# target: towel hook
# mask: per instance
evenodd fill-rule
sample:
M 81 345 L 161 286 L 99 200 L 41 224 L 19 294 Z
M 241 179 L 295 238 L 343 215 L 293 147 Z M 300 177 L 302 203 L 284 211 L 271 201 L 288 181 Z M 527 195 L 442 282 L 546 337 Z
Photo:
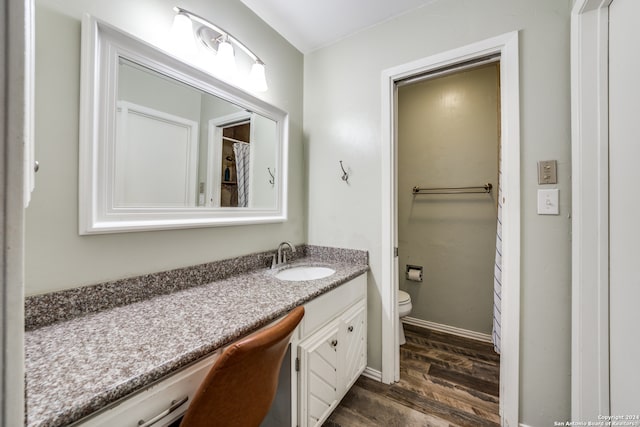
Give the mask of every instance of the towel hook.
M 273 174 L 268 166 L 268 172 L 271 178 L 269 179 L 269 183 L 274 186 L 275 180 L 274 172 Z M 275 173 L 275 168 L 274 171 Z
M 348 183 L 349 175 L 345 170 L 343 166 L 342 160 L 340 160 L 340 166 L 342 170 L 343 174 L 341 178 L 344 181 Z

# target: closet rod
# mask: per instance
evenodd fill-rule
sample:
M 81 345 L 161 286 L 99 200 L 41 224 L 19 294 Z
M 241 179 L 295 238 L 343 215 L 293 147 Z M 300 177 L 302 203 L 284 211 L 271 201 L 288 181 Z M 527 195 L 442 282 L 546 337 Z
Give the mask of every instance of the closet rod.
M 414 195 L 421 194 L 460 194 L 487 193 L 491 193 L 493 187 L 491 183 L 488 183 L 483 186 L 461 187 L 439 188 L 422 188 L 417 186 L 413 187 L 412 192 Z
M 223 140 L 235 143 L 242 143 L 249 144 L 249 142 L 236 139 L 228 137 L 224 137 L 224 135 L 222 138 Z

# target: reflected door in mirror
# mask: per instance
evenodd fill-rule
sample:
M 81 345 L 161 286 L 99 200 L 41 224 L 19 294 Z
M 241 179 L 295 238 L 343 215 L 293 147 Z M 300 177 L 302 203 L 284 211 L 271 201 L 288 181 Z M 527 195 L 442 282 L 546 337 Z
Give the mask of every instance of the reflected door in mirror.
M 249 150 L 251 126 L 250 121 L 245 121 L 240 123 L 230 125 L 223 127 L 222 134 L 222 143 L 223 173 L 221 185 L 221 193 L 220 206 L 227 207 L 247 207 L 249 186 L 247 179 L 249 175 Z M 246 150 L 242 147 L 247 146 Z

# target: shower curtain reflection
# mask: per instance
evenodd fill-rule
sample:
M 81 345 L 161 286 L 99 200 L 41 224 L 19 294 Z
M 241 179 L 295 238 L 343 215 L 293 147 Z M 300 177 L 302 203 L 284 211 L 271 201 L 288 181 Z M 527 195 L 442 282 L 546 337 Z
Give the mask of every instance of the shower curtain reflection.
M 249 156 L 250 146 L 248 143 L 238 142 L 233 144 L 236 162 L 238 198 L 238 207 L 248 207 L 249 183 L 250 174 L 249 161 Z

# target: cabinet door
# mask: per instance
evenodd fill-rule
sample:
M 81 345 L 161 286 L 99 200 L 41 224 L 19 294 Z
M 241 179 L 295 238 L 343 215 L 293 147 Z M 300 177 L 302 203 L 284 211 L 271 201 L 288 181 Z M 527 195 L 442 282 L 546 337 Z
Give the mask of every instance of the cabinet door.
M 338 348 L 340 344 L 338 340 L 339 330 L 339 321 L 330 324 L 324 329 L 311 336 L 299 345 L 300 369 L 300 427 L 321 425 L 338 403 L 340 380 L 338 373 Z
M 343 317 L 343 323 L 342 328 L 344 336 L 342 349 L 343 355 L 341 358 L 344 368 L 342 376 L 344 381 L 343 388 L 343 392 L 346 393 L 366 367 L 366 310 L 365 301 L 359 303 Z

